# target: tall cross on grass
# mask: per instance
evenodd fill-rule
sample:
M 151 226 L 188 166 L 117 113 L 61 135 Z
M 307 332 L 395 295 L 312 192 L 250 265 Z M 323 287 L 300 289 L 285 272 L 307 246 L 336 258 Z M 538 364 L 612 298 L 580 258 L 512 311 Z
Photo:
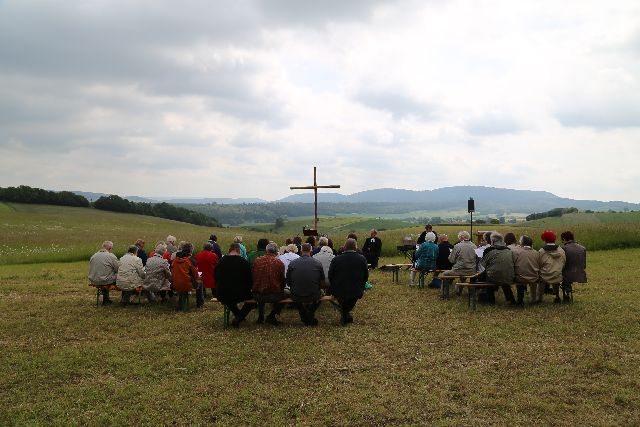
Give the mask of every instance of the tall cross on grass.
M 312 186 L 290 187 L 291 190 L 299 189 L 303 189 L 307 190 L 312 189 L 314 192 L 314 230 L 317 230 L 318 214 L 318 188 L 340 188 L 340 185 L 325 185 L 321 186 L 317 185 L 316 172 L 316 168 L 314 165 L 313 172 L 313 177 L 314 181 Z

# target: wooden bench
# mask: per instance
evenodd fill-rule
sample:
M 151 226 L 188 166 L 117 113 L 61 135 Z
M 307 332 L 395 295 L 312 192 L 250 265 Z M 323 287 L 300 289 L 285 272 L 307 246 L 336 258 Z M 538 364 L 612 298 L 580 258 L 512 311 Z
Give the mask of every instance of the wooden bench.
M 415 268 L 411 268 L 411 271 L 417 272 L 419 273 L 418 280 L 418 288 L 424 288 L 425 276 L 426 276 L 430 273 L 433 273 L 433 279 L 434 279 L 438 278 L 439 274 L 446 270 L 430 270 L 413 267 Z
M 99 307 L 99 300 L 103 289 L 106 289 L 110 291 L 121 291 L 121 289 L 114 284 L 108 285 L 97 285 L 89 282 L 89 286 L 96 288 L 96 307 Z M 141 302 L 141 296 L 144 290 L 144 287 L 138 287 L 134 290 L 137 294 L 138 298 L 138 304 L 142 303 Z
M 479 272 L 469 275 L 443 275 L 439 277 L 442 279 L 441 292 L 441 299 L 448 299 L 450 295 L 450 286 L 454 279 L 459 279 L 461 283 L 470 282 L 472 278 L 479 276 Z M 462 288 L 460 288 L 460 293 L 456 293 L 459 295 L 461 294 Z
M 327 295 L 322 297 L 317 301 L 322 302 L 329 302 L 335 307 L 339 310 L 340 307 L 335 297 L 331 295 Z M 224 309 L 223 320 L 223 324 L 224 328 L 228 328 L 230 324 L 230 311 L 228 307 L 223 304 Z M 295 302 L 292 298 L 287 298 L 277 302 L 280 304 L 290 304 Z M 253 299 L 243 301 L 243 304 L 257 304 L 257 300 Z M 210 302 L 217 302 L 222 303 L 216 298 L 212 298 Z
M 464 288 L 468 288 L 468 307 L 475 311 L 477 306 L 478 298 L 478 289 L 496 289 L 499 285 L 493 283 L 483 282 L 470 283 L 464 282 L 459 282 L 454 284 L 458 289 L 462 290 Z
M 392 274 L 392 284 L 395 283 L 399 283 L 399 270 L 402 269 L 408 269 L 412 267 L 412 264 L 388 264 L 379 267 L 379 270 L 387 272 L 390 271 Z

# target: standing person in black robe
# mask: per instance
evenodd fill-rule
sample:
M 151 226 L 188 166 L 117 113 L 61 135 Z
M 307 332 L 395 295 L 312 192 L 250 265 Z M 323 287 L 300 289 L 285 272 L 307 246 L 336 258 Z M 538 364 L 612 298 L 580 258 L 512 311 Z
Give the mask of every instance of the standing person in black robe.
M 420 245 L 425 242 L 426 238 L 426 234 L 429 232 L 433 232 L 434 233 L 435 237 L 435 242 L 438 242 L 438 234 L 434 231 L 433 230 L 433 228 L 431 224 L 427 224 L 426 226 L 425 224 L 425 229 L 419 236 L 417 240 L 417 245 Z
M 377 230 L 372 229 L 370 233 L 370 238 L 366 239 L 362 249 L 362 251 L 366 259 L 368 264 L 370 264 L 372 269 L 378 268 L 378 261 L 381 253 L 382 243 L 381 239 L 377 237 Z
M 232 243 L 229 248 L 229 253 L 220 260 L 215 269 L 216 295 L 219 301 L 229 308 L 235 317 L 231 323 L 233 327 L 238 327 L 252 309 L 256 308 L 256 304 L 245 303 L 240 310 L 237 304 L 243 301 L 252 299 L 252 283 L 251 268 L 248 261 L 240 256 L 240 245 L 237 243 Z

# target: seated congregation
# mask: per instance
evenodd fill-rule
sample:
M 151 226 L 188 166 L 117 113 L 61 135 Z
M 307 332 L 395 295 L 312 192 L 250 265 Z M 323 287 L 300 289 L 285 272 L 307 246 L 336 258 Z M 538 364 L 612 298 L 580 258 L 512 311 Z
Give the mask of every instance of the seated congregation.
M 484 233 L 482 244 L 477 247 L 471 240 L 468 232 L 462 231 L 458 233 L 458 243 L 452 246 L 444 234 L 439 235 L 440 245 L 435 244 L 436 234 L 430 231 L 425 234 L 424 242 L 420 244 L 415 253 L 416 262 L 410 277 L 410 287 L 414 284 L 415 272 L 437 272 L 439 279 L 446 281 L 455 278 L 469 278 L 471 283 L 465 286 L 472 287 L 473 282 L 483 289 L 478 299 L 481 303 L 495 304 L 495 292 L 498 287 L 502 289 L 506 302 L 512 305 L 523 307 L 524 297 L 528 288 L 530 295 L 530 304 L 542 303 L 545 293 L 551 293 L 555 296 L 554 303 L 571 303 L 573 299 L 573 283 L 586 283 L 586 249 L 575 241 L 574 233 L 566 231 L 561 234 L 562 247 L 556 244 L 557 236 L 553 230 L 546 230 L 540 235 L 544 245 L 538 250 L 533 249 L 533 241 L 531 237 L 523 235 L 516 244 L 516 236 L 512 233 L 501 234 L 495 231 Z M 516 288 L 515 297 L 512 290 L 514 283 Z M 462 291 L 462 285 L 457 291 Z
M 176 237 L 168 236 L 166 242 L 159 242 L 148 256 L 144 250 L 144 241 L 138 240 L 119 260 L 112 252 L 114 243 L 106 240 L 99 251 L 91 257 L 88 277 L 91 285 L 97 287 L 103 298 L 103 305 L 111 305 L 110 290 L 118 289 L 122 292 L 120 301 L 121 305 L 129 305 L 133 294 L 144 295 L 149 302 L 165 302 L 177 295 L 177 310 L 187 311 L 190 292 L 195 294 L 197 308 L 204 306 L 207 289 L 211 290 L 212 301 L 221 302 L 234 316 L 231 326 L 238 327 L 252 310 L 258 309 L 257 323 L 280 324 L 278 318 L 283 308 L 282 301 L 291 301 L 305 326 L 314 326 L 319 324 L 315 314 L 323 296 L 332 295 L 331 301 L 338 304 L 343 325 L 353 322 L 352 310 L 362 296 L 369 276 L 367 259 L 358 248 L 356 235 L 350 234 L 343 247 L 336 251 L 328 237 L 320 237 L 316 246 L 313 235 L 304 244 L 299 237 L 289 239 L 282 248 L 266 239 L 259 239 L 256 250 L 248 253 L 241 236 L 236 236 L 223 257 L 216 235 L 212 235 L 201 251 L 194 256 L 192 243 L 182 242 L 175 247 Z M 271 311 L 265 316 L 265 304 L 272 304 Z

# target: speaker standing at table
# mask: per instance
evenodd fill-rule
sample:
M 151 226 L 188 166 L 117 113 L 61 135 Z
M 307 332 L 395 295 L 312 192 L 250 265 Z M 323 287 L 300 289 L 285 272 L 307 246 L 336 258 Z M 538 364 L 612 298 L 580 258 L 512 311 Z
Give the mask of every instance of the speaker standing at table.
M 377 230 L 372 229 L 370 233 L 370 238 L 366 239 L 366 240 L 363 246 L 362 251 L 366 259 L 368 264 L 370 264 L 372 269 L 378 268 L 378 261 L 381 254 L 382 243 L 381 239 L 377 237 Z

